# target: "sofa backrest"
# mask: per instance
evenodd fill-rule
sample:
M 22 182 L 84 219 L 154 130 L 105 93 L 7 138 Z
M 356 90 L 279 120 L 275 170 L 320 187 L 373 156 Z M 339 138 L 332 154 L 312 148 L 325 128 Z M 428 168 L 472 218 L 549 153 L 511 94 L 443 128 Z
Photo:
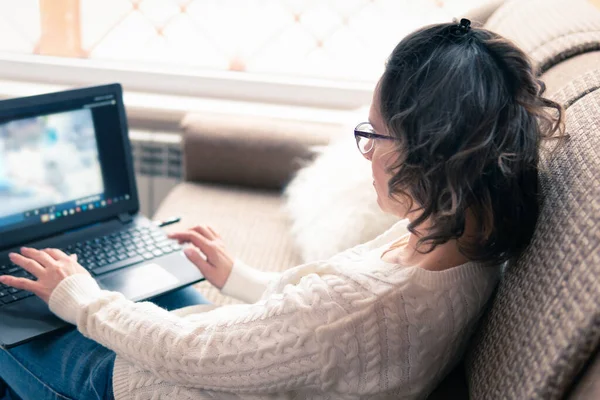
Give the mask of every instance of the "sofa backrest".
M 185 180 L 196 182 L 210 182 L 258 188 L 280 190 L 294 175 L 297 170 L 316 155 L 315 148 L 328 144 L 330 139 L 348 133 L 343 131 L 342 126 L 334 123 L 297 121 L 281 118 L 250 115 L 224 114 L 194 112 L 186 115 L 181 124 L 184 134 L 184 166 Z
M 466 358 L 467 376 L 471 398 L 481 399 L 508 398 L 527 398 L 554 399 L 563 397 L 600 342 L 600 189 L 600 68 L 574 80 L 556 94 L 555 99 L 565 105 L 567 140 L 556 148 L 556 140 L 547 146 L 555 148 L 553 153 L 542 155 L 540 184 L 544 200 L 535 234 L 531 244 L 521 258 L 507 267 L 490 308 L 482 320 Z
M 560 62 L 576 55 L 595 50 L 600 50 L 600 2 L 596 0 L 512 0 L 504 3 L 488 18 L 484 26 L 489 29 L 513 41 L 531 57 L 540 75 Z
M 497 292 L 474 337 L 465 359 L 470 399 L 523 398 L 557 399 L 569 394 L 600 343 L 600 171 L 600 68 L 593 62 L 600 47 L 600 10 L 589 1 L 532 0 L 505 3 L 490 17 L 485 26 L 514 41 L 532 57 L 539 76 L 552 78 L 550 98 L 562 103 L 566 110 L 566 132 L 570 137 L 552 153 L 542 153 L 540 184 L 544 201 L 532 242 L 522 257 L 507 266 Z M 551 148 L 556 142 L 548 142 Z

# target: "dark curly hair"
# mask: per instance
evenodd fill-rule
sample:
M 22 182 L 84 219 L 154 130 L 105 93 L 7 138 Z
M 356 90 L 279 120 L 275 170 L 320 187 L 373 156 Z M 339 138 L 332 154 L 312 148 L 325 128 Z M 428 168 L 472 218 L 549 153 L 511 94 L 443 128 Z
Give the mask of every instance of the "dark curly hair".
M 466 241 L 458 239 L 459 249 L 469 259 L 496 264 L 518 256 L 530 242 L 537 222 L 540 203 L 538 184 L 538 152 L 543 138 L 564 136 L 563 108 L 557 103 L 542 97 L 545 86 L 536 76 L 528 57 L 513 43 L 493 32 L 475 26 L 466 32 L 457 29 L 457 24 L 448 23 L 427 26 L 405 37 L 397 46 L 387 61 L 385 71 L 378 85 L 381 114 L 390 134 L 398 138 L 397 147 L 399 158 L 388 170 L 393 176 L 389 182 L 390 198 L 409 198 L 409 209 L 421 212 L 407 227 L 413 233 L 427 219 L 432 225 L 421 234 L 418 245 L 427 244 L 425 253 L 432 251 L 436 246 L 461 237 L 464 233 L 467 213 L 472 213 L 478 231 Z

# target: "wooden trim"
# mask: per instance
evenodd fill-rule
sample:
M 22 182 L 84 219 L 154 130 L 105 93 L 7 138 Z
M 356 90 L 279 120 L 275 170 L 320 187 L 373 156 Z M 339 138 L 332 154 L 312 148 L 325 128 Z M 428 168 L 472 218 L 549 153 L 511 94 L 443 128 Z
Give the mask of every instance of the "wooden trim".
M 79 0 L 39 0 L 40 10 L 41 33 L 39 43 L 36 50 L 36 54 L 68 57 L 84 57 L 85 55 L 81 47 L 80 10 L 80 4 Z

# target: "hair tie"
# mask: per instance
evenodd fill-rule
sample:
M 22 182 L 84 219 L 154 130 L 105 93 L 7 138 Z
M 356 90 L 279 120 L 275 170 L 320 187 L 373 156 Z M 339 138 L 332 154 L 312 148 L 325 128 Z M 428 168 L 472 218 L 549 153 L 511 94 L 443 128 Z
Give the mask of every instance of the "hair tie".
M 459 31 L 463 33 L 467 33 L 471 28 L 470 29 L 471 22 L 469 19 L 463 18 L 462 18 L 459 23 L 458 26 Z

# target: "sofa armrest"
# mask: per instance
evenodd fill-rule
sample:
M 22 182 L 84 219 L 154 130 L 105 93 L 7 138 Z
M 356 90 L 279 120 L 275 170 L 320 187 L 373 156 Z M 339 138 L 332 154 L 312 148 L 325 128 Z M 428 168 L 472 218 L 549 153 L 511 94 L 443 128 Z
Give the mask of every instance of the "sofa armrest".
M 305 122 L 257 116 L 198 113 L 190 113 L 183 118 L 182 125 L 184 132 L 184 172 L 186 180 L 222 183 L 260 188 L 281 189 L 304 163 L 313 157 L 315 147 L 328 144 L 331 138 L 341 135 L 341 125 L 315 122 Z

